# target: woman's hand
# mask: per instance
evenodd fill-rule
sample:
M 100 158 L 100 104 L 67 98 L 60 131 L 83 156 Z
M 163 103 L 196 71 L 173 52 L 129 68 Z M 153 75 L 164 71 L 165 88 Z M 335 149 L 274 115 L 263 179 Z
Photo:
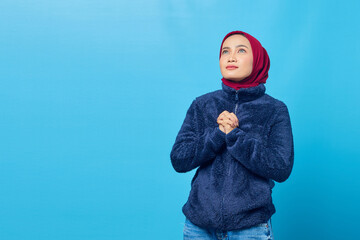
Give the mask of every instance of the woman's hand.
M 219 124 L 219 129 L 223 132 L 227 134 L 237 127 L 239 126 L 238 119 L 234 113 L 229 113 L 229 112 L 225 110 L 219 115 L 217 119 L 217 123 Z

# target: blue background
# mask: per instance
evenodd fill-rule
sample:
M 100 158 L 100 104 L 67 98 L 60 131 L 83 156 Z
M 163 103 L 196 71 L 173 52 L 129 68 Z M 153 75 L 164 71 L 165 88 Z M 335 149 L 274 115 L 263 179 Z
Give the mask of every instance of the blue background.
M 268 51 L 271 61 L 266 93 L 287 103 L 292 121 L 295 149 L 295 162 L 292 174 L 288 180 L 274 187 L 273 198 L 277 211 L 273 217 L 273 230 L 277 240 L 357 239 L 360 208 L 360 151 L 358 146 L 359 126 L 359 81 L 358 73 L 360 57 L 358 15 L 360 8 L 360 1 L 346 1 L 344 5 L 336 1 L 264 1 L 166 0 L 102 1 L 98 0 L 28 1 L 1 0 L 0 8 L 0 239 L 13 240 L 100 239 L 182 239 L 184 216 L 180 210 L 187 199 L 194 170 L 183 174 L 176 173 L 171 164 L 169 154 L 191 101 L 198 96 L 222 87 L 218 59 L 220 43 L 225 34 L 233 30 L 242 30 L 256 37 Z

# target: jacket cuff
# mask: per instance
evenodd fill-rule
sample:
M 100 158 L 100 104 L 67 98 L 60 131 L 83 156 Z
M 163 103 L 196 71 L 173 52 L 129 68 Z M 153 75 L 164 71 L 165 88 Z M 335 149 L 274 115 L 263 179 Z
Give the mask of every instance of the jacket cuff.
M 251 139 L 255 139 L 257 141 L 262 141 L 261 135 L 257 133 L 251 132 L 246 132 L 239 128 L 235 128 L 229 133 L 225 136 L 227 146 L 230 147 L 234 145 L 235 143 L 238 144 L 242 144 L 247 140 Z M 242 142 L 237 143 L 235 142 L 240 141 Z
M 245 135 L 245 132 L 239 128 L 236 128 L 232 130 L 232 131 L 225 135 L 227 136 L 225 137 L 227 145 L 230 146 L 232 145 L 238 140 L 239 136 L 244 135 Z
M 225 143 L 225 138 L 226 134 L 219 129 L 219 127 L 216 127 L 212 132 L 210 135 L 210 138 L 211 146 L 214 151 L 215 152 L 219 152 L 224 145 Z

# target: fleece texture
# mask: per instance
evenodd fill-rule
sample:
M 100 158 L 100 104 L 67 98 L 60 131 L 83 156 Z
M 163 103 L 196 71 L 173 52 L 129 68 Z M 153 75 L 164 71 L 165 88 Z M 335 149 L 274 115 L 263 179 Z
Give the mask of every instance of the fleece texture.
M 272 97 L 265 93 L 265 85 L 261 83 L 255 87 L 243 88 L 236 90 L 222 83 L 222 89 L 208 93 L 196 98 L 191 104 L 172 148 L 170 155 L 172 165 L 175 171 L 183 173 L 197 168 L 191 183 L 191 190 L 187 201 L 182 208 L 184 215 L 192 222 L 201 228 L 227 231 L 245 229 L 268 221 L 275 212 L 275 207 L 272 201 L 271 192 L 276 182 L 283 182 L 289 178 L 292 170 L 294 159 L 294 151 L 292 129 L 288 109 L 285 103 Z M 217 117 L 225 110 L 235 113 L 239 121 L 239 126 L 227 134 L 221 131 L 217 122 Z

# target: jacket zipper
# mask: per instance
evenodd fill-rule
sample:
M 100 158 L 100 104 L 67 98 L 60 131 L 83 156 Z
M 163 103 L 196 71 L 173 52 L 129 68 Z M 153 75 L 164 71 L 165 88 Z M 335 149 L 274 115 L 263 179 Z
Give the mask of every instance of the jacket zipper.
M 223 213 L 224 215 L 224 200 L 225 196 L 223 194 L 222 198 L 221 207 L 222 213 L 221 215 L 222 219 L 222 223 L 224 219 Z M 236 103 L 234 112 L 236 116 L 238 105 L 238 91 L 236 91 L 235 96 L 235 101 Z M 229 169 L 228 176 L 230 176 L 231 172 L 231 167 L 232 165 L 230 161 L 229 163 Z
M 222 212 L 221 217 L 222 217 L 222 221 L 223 223 L 224 215 L 223 217 L 224 213 L 224 201 L 225 197 L 223 194 L 222 198 L 222 202 L 221 207 Z M 238 91 L 236 91 L 235 96 L 235 101 L 236 103 L 234 113 L 236 114 L 238 106 Z M 229 162 L 229 167 L 228 176 L 230 176 L 231 172 L 231 168 L 232 164 L 230 160 Z
M 236 91 L 235 96 L 235 101 L 236 103 L 234 113 L 235 111 L 235 116 L 237 111 L 238 105 L 238 91 Z M 228 164 L 230 164 L 229 169 L 228 176 L 230 176 L 231 172 L 231 163 Z
M 235 108 L 235 112 L 234 110 L 235 114 L 236 114 L 238 106 L 238 91 L 236 91 L 235 96 L 235 101 L 236 103 Z

